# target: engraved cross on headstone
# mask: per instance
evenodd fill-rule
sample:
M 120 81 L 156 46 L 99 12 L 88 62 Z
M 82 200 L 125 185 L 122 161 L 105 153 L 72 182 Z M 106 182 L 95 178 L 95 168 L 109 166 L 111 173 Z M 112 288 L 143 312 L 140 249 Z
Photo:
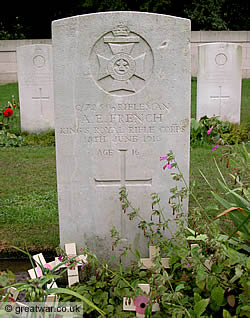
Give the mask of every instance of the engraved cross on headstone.
M 210 96 L 211 99 L 219 100 L 219 114 L 221 117 L 221 104 L 223 99 L 225 100 L 230 98 L 230 96 L 223 96 L 222 93 L 222 86 L 219 86 L 219 95 Z
M 44 118 L 43 105 L 43 100 L 48 100 L 51 98 L 48 96 L 42 96 L 42 88 L 39 88 L 39 96 L 35 96 L 31 98 L 34 100 L 40 100 L 40 108 L 41 114 Z
M 148 186 L 152 185 L 152 178 L 148 178 L 142 179 L 144 178 L 132 179 L 128 179 L 126 175 L 126 171 L 127 167 L 126 162 L 126 153 L 127 149 L 120 149 L 119 152 L 121 157 L 121 163 L 120 167 L 121 171 L 121 175 L 120 179 L 100 179 L 94 178 L 97 187 L 98 186 L 125 186 L 130 185 L 139 186 L 141 185 Z

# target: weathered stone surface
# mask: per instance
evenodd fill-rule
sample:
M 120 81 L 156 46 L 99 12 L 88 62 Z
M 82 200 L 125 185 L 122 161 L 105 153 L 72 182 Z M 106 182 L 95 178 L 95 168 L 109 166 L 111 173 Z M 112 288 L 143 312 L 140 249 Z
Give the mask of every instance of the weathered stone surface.
M 52 50 L 52 46 L 48 44 L 42 44 L 36 45 L 30 45 L 17 47 L 18 78 L 19 93 L 21 120 L 21 127 L 22 131 L 36 132 L 54 129 L 54 106 L 53 83 Z
M 240 123 L 241 88 L 242 70 L 241 71 L 242 61 L 242 49 L 241 45 L 230 43 L 212 43 L 199 46 L 199 61 L 197 83 L 197 120 L 206 115 L 209 117 L 216 115 L 219 119 L 232 122 Z
M 168 203 L 170 188 L 175 185 L 170 175 L 171 171 L 163 172 L 159 157 L 173 150 L 188 183 L 189 158 L 190 78 L 190 20 L 163 15 L 134 12 L 108 12 L 67 18 L 53 22 L 53 54 L 55 83 L 55 114 L 60 230 L 61 245 L 74 241 L 78 247 L 85 244 L 100 256 L 108 258 L 112 254 L 111 247 L 110 230 L 113 225 L 119 230 L 123 238 L 132 243 L 134 247 L 140 250 L 142 257 L 148 256 L 148 250 L 143 233 L 137 226 L 137 222 L 128 220 L 127 215 L 123 213 L 119 196 L 120 186 L 125 185 L 134 206 L 139 207 L 142 215 L 149 221 L 152 212 L 151 193 L 158 192 L 161 197 L 161 202 L 166 218 L 174 218 Z M 187 213 L 187 200 L 183 207 Z

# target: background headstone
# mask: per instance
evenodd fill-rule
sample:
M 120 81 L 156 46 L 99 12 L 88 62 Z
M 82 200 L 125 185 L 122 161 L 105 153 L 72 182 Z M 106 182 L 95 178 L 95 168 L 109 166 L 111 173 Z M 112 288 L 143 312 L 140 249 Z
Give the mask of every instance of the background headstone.
M 119 196 L 120 186 L 125 185 L 129 194 L 129 198 L 147 220 L 151 219 L 152 207 L 151 192 L 159 193 L 166 218 L 174 218 L 168 202 L 171 187 L 176 186 L 169 173 L 163 172 L 159 157 L 171 150 L 175 153 L 183 173 L 188 183 L 189 159 L 190 85 L 190 20 L 163 15 L 134 12 L 108 12 L 67 18 L 53 22 L 53 53 L 54 69 L 57 164 L 57 174 L 59 205 L 60 233 L 61 244 L 76 241 L 78 248 L 85 244 L 100 257 L 108 258 L 112 253 L 112 244 L 109 231 L 114 225 L 120 232 L 122 237 L 140 250 L 142 258 L 149 256 L 145 237 L 135 221 L 129 221 L 127 215 L 123 213 Z M 184 209 L 187 214 L 187 199 L 184 203 Z
M 41 44 L 37 45 L 32 45 L 22 46 L 17 48 L 18 78 L 21 122 L 21 127 L 22 131 L 36 132 L 54 129 L 54 106 L 53 83 L 52 49 L 52 46 L 47 44 Z
M 208 117 L 217 116 L 220 120 L 240 123 L 241 88 L 242 72 L 241 68 L 242 64 L 242 48 L 240 45 L 231 43 L 212 43 L 199 46 L 199 60 L 197 82 L 197 121 L 206 114 Z

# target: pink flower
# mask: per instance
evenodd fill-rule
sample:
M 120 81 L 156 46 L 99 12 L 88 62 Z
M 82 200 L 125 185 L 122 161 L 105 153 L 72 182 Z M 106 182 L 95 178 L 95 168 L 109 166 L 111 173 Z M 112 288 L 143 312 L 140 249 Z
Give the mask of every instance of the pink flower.
M 81 267 L 82 270 L 86 265 L 85 262 Z
M 48 264 L 43 265 L 44 268 L 48 268 L 46 269 L 52 270 L 52 267 Z
M 60 255 L 58 258 L 59 261 L 61 262 L 63 258 L 63 255 Z
M 137 297 L 134 300 L 134 304 L 136 307 L 136 313 L 141 314 L 143 315 L 147 306 L 149 300 L 147 296 L 142 295 Z
M 42 270 L 41 270 L 40 266 L 37 266 L 35 269 L 37 276 L 39 277 L 43 276 Z M 44 268 L 48 268 L 48 269 L 52 270 L 52 267 L 48 264 L 44 264 L 43 266 Z
M 218 145 L 217 145 L 213 147 L 212 150 L 213 151 L 215 151 L 218 147 Z
M 168 159 L 167 158 L 167 156 L 162 156 L 161 158 L 160 156 L 160 161 Z
M 213 126 L 211 126 L 211 127 L 208 131 L 207 129 L 207 134 L 208 136 L 211 132 L 213 128 Z
M 171 169 L 171 163 L 167 163 L 167 164 L 163 166 L 163 170 L 167 169 L 165 168 Z

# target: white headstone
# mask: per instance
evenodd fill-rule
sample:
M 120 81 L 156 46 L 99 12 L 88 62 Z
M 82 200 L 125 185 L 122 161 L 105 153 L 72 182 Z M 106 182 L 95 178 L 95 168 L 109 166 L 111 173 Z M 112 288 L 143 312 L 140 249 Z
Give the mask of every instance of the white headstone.
M 241 45 L 230 43 L 212 43 L 199 46 L 199 61 L 197 81 L 197 120 L 206 115 L 209 117 L 216 116 L 221 120 L 240 123 L 241 90 L 242 70 L 241 71 L 242 59 L 242 49 Z
M 137 223 L 129 221 L 128 216 L 122 211 L 119 193 L 120 186 L 126 186 L 131 201 L 149 221 L 152 210 L 151 192 L 159 193 L 166 218 L 174 218 L 168 203 L 171 188 L 176 185 L 169 173 L 163 172 L 159 157 L 171 150 L 175 153 L 183 173 L 188 183 L 189 157 L 190 86 L 190 20 L 157 14 L 134 12 L 107 12 L 67 18 L 53 22 L 53 54 L 55 82 L 55 114 L 57 157 L 57 173 L 61 245 L 73 241 L 79 246 L 85 244 L 100 257 L 107 257 L 111 255 L 112 244 L 109 231 L 113 225 L 119 230 L 123 238 L 132 243 L 134 247 L 140 250 L 142 257 L 146 257 L 148 253 L 146 241 L 142 231 L 137 227 Z M 184 203 L 184 208 L 187 213 L 187 199 Z
M 19 95 L 20 104 L 21 126 L 22 131 L 36 132 L 54 129 L 54 107 L 53 84 L 52 48 L 52 46 L 47 44 L 38 44 L 34 45 L 30 45 L 18 47 L 17 50 L 18 77 Z

